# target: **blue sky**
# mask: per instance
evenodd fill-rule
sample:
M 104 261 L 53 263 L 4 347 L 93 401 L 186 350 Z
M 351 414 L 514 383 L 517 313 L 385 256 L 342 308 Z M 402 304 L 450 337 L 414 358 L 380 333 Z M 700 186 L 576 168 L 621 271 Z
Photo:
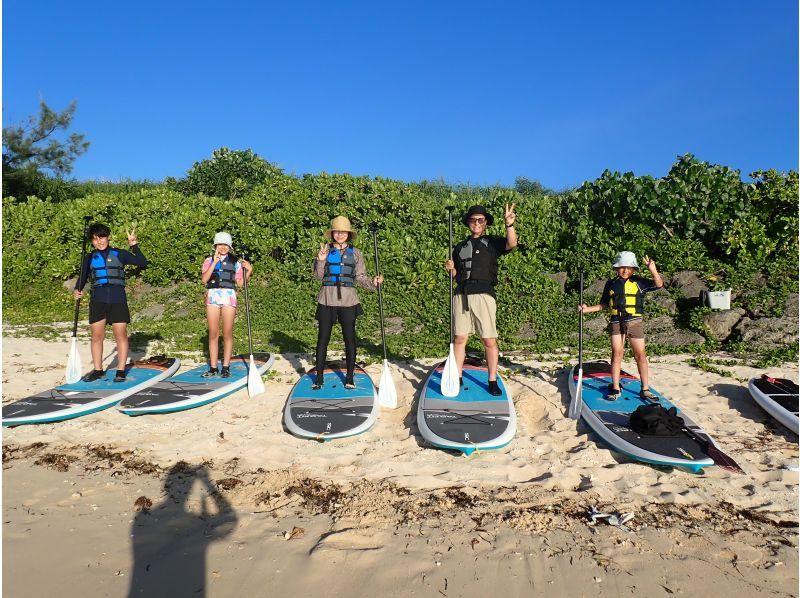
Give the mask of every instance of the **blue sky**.
M 598 176 L 606 169 L 664 176 L 679 154 L 691 152 L 701 159 L 749 172 L 762 168 L 796 169 L 798 160 L 798 5 L 794 1 L 608 2 L 306 2 L 125 2 L 7 0 L 3 2 L 3 125 L 14 124 L 37 112 L 40 96 L 55 110 L 79 102 L 72 130 L 84 133 L 93 145 L 75 164 L 75 178 L 110 180 L 179 177 L 218 147 L 248 148 L 291 173 L 345 172 L 405 180 L 442 179 L 450 183 L 511 185 L 521 175 L 558 190 Z

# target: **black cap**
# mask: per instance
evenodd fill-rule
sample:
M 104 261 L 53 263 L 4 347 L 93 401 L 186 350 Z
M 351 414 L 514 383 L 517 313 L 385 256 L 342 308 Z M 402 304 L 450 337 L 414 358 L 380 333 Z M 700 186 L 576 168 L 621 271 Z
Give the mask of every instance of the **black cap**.
M 474 215 L 481 215 L 486 216 L 487 226 L 491 226 L 493 222 L 493 218 L 491 214 L 488 213 L 485 207 L 478 205 L 474 205 L 468 209 L 467 213 L 463 216 L 462 221 L 465 226 L 469 226 L 468 220 Z

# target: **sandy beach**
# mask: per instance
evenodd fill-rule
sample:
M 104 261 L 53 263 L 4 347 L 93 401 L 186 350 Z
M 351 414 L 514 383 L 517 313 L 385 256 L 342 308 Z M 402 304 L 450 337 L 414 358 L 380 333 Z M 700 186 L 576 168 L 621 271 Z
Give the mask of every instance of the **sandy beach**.
M 266 381 L 266 393 L 250 400 L 245 389 L 209 406 L 169 415 L 130 418 L 113 409 L 58 423 L 3 429 L 3 591 L 6 596 L 304 596 L 483 596 L 490 592 L 513 596 L 667 596 L 797 596 L 798 579 L 798 438 L 775 422 L 750 399 L 746 380 L 765 372 L 739 363 L 718 366 L 731 376 L 697 370 L 684 355 L 651 358 L 652 383 L 691 415 L 746 472 L 738 475 L 713 466 L 698 475 L 635 463 L 599 444 L 583 422 L 577 424 L 565 416 L 569 398 L 564 361 L 509 355 L 500 370 L 514 399 L 518 418 L 517 436 L 506 448 L 466 456 L 426 447 L 415 428 L 415 401 L 433 360 L 392 364 L 400 407 L 382 411 L 377 424 L 363 435 L 324 443 L 294 438 L 281 425 L 288 390 L 310 366 L 308 355 L 280 355 Z M 6 337 L 3 341 L 3 404 L 62 383 L 68 343 Z M 593 507 L 605 513 L 634 513 L 626 528 L 591 521 L 586 511 Z M 771 368 L 770 375 L 797 379 L 796 365 Z M 383 366 L 376 364 L 365 368 L 377 383 Z M 85 341 L 81 350 L 87 364 L 89 352 Z

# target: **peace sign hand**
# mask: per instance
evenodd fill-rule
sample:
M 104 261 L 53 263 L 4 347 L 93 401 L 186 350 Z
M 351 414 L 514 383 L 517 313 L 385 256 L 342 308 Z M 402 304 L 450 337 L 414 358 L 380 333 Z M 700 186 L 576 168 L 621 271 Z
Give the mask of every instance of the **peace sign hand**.
M 514 223 L 516 218 L 515 209 L 515 203 L 510 204 L 512 205 L 505 204 L 504 219 L 506 226 L 512 226 Z
M 126 232 L 128 239 L 129 246 L 137 245 L 138 241 L 135 232 L 135 230 L 136 226 L 134 225 L 131 231 L 128 231 L 126 227 Z
M 321 243 L 320 245 L 320 249 L 318 254 L 317 259 L 321 261 L 325 261 L 327 258 L 329 250 L 328 247 L 327 243 Z

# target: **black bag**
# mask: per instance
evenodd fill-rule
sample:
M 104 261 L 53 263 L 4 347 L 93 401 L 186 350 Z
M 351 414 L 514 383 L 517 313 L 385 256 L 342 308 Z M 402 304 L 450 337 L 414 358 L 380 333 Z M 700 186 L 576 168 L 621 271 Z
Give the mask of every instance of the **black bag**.
M 661 404 L 651 404 L 638 407 L 630 416 L 630 428 L 641 435 L 660 436 L 674 436 L 680 433 L 685 426 L 685 422 L 681 417 L 677 415 L 677 410 L 674 406 L 666 410 Z

